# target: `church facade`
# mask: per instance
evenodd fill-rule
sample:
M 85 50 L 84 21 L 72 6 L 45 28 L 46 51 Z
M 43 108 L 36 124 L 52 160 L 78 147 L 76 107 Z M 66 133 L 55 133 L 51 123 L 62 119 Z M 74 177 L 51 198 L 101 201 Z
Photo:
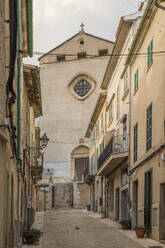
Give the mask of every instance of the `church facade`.
M 113 48 L 113 42 L 92 35 L 85 32 L 82 25 L 82 29 L 75 35 L 57 47 L 45 54 L 39 59 L 41 68 L 42 91 L 44 111 L 43 117 L 39 121 L 40 128 L 46 132 L 50 140 L 46 151 L 44 155 L 44 176 L 62 177 L 67 181 L 75 181 L 83 182 L 83 177 L 85 170 L 88 170 L 89 144 L 88 145 L 89 140 L 84 138 L 92 114 L 101 91 L 100 87 L 103 79 L 109 58 Z

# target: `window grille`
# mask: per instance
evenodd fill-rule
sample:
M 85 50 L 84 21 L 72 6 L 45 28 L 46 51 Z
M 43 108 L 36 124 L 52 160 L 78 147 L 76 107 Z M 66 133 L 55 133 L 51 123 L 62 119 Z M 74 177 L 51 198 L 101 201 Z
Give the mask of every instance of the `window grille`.
M 91 89 L 91 84 L 86 81 L 86 80 L 83 79 L 81 80 L 75 85 L 74 90 L 80 97 L 83 97 L 88 94 L 88 93 Z

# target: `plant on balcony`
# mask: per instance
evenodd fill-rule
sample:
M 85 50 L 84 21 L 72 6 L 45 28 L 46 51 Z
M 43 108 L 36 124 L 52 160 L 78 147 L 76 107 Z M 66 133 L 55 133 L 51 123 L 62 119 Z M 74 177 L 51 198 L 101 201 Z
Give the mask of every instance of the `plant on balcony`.
M 136 227 L 135 231 L 138 238 L 143 238 L 145 234 L 146 230 L 147 229 L 143 226 L 139 226 L 137 227 Z
M 130 230 L 131 228 L 131 220 L 123 220 L 119 222 L 121 224 L 121 228 L 124 230 Z
M 38 244 L 40 238 L 42 233 L 41 231 L 33 228 L 31 229 L 25 229 L 23 232 L 23 236 L 25 243 L 30 244 Z
M 100 214 L 101 218 L 105 218 L 105 211 L 102 209 L 100 212 Z
M 116 152 L 120 151 L 121 145 L 121 143 L 119 142 L 115 142 L 114 145 L 114 152 Z

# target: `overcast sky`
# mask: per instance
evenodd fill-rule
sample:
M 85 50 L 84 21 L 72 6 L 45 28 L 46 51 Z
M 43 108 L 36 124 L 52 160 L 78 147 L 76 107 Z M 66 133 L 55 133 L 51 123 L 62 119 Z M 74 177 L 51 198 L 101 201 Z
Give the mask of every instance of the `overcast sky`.
M 46 52 L 55 47 L 78 32 L 80 29 L 80 25 L 82 21 L 85 25 L 85 31 L 94 35 L 114 41 L 116 32 L 120 17 L 137 11 L 140 0 L 74 0 L 34 0 L 34 51 L 41 52 Z

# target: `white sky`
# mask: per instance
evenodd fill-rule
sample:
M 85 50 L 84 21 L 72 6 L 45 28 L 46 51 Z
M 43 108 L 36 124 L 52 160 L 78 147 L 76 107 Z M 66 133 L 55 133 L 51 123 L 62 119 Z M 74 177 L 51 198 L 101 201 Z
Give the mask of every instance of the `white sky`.
M 80 25 L 82 21 L 85 25 L 85 31 L 94 35 L 114 41 L 116 32 L 120 17 L 137 11 L 140 0 L 34 0 L 34 51 L 41 52 L 46 52 L 55 47 L 78 32 L 80 29 Z

